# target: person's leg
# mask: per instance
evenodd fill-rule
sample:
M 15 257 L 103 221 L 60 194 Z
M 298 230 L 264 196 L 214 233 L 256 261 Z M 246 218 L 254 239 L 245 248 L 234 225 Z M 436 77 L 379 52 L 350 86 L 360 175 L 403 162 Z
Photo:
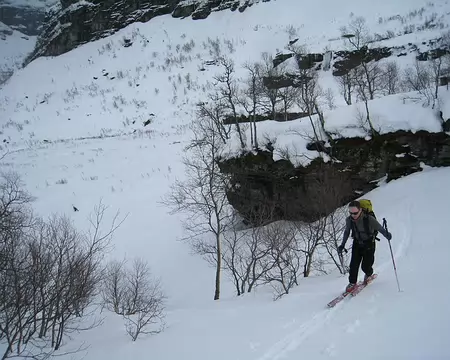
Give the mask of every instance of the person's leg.
M 375 241 L 372 242 L 372 243 L 367 246 L 364 250 L 362 258 L 362 263 L 361 267 L 363 272 L 364 272 L 367 277 L 372 275 L 373 273 L 373 267 L 375 256 Z
M 356 244 L 354 243 L 352 247 L 352 252 L 350 264 L 349 275 L 349 283 L 356 284 L 358 276 L 359 267 L 361 263 L 362 259 L 362 253 L 360 247 Z

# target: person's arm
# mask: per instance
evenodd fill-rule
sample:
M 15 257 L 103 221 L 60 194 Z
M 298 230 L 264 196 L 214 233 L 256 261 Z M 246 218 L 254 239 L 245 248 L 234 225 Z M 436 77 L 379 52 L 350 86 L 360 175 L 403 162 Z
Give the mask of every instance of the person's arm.
M 374 217 L 369 215 L 368 217 L 369 219 L 369 224 L 372 229 L 377 231 L 381 233 L 383 236 L 389 240 L 391 240 L 392 236 Z
M 344 248 L 350 234 L 351 226 L 351 220 L 348 216 L 346 220 L 346 225 L 343 236 L 343 240 L 340 247 L 343 249 Z

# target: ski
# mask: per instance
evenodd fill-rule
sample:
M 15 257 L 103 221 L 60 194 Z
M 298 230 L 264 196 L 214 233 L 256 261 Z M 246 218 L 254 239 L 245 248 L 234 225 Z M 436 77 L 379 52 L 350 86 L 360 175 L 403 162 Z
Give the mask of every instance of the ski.
M 341 301 L 347 296 L 349 295 L 349 292 L 345 292 L 341 294 L 328 303 L 327 306 L 329 308 L 331 308 L 338 304 Z
M 377 274 L 373 274 L 369 279 L 367 283 L 365 283 L 362 281 L 358 282 L 354 288 L 350 291 L 348 292 L 344 292 L 335 298 L 327 304 L 328 309 L 333 307 L 346 298 L 348 295 L 355 296 L 364 288 L 374 280 L 377 276 Z
M 358 286 L 350 292 L 351 296 L 355 296 L 359 293 L 368 285 L 379 275 L 376 274 L 374 274 L 370 276 L 366 283 L 363 282 L 362 284 Z
M 331 308 L 338 304 L 340 302 L 346 297 L 351 294 L 351 291 L 349 292 L 346 291 L 342 293 L 327 304 L 327 307 Z M 355 287 L 352 291 L 353 291 L 358 287 L 362 285 L 362 282 L 358 282 Z

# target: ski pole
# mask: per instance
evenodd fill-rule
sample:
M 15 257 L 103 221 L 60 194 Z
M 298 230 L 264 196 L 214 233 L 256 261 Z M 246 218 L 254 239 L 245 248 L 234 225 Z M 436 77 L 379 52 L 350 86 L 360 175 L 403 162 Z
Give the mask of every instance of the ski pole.
M 398 287 L 399 292 L 401 291 L 400 288 L 399 282 L 397 274 L 396 266 L 395 262 L 391 245 L 390 240 L 388 240 L 390 250 L 391 254 L 391 258 L 392 258 L 394 270 Z M 383 226 L 388 232 L 387 223 L 387 222 L 385 218 L 383 218 Z

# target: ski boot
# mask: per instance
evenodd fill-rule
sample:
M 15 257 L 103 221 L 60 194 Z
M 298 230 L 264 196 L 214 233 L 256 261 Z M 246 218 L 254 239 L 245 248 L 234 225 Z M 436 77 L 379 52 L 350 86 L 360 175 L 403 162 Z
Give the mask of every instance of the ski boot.
M 366 275 L 364 277 L 363 284 L 366 285 L 367 285 L 368 282 L 372 279 L 373 275 L 374 274 L 367 276 L 369 275 Z
M 345 291 L 346 292 L 350 292 L 355 288 L 356 284 L 354 283 L 349 283 L 346 288 Z

